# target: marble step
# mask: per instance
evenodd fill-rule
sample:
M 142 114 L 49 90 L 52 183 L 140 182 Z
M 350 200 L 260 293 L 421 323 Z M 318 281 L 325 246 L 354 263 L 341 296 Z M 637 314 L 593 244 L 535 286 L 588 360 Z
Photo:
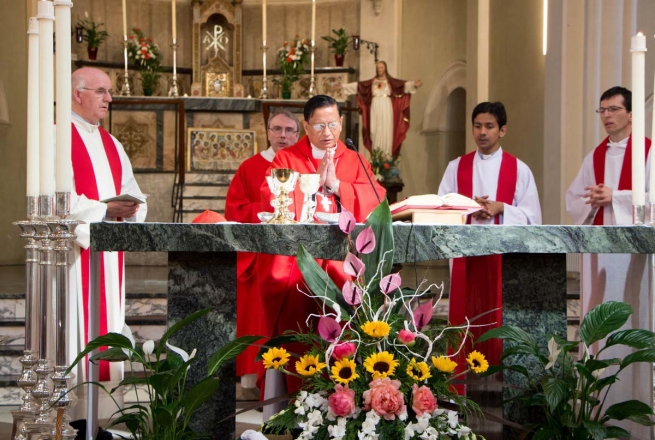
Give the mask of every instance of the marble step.
M 185 199 L 189 197 L 223 197 L 227 196 L 228 186 L 225 185 L 207 186 L 199 184 L 193 185 L 190 184 L 185 186 L 183 196 Z
M 213 172 L 201 173 L 185 173 L 185 185 L 195 185 L 199 184 L 208 185 L 222 185 L 229 186 L 230 183 L 234 174 L 233 172 L 224 173 L 212 171 Z

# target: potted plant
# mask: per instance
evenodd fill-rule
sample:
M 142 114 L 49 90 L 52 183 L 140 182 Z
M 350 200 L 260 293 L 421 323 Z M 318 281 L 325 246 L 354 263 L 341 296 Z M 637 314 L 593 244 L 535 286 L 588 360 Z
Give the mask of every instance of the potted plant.
M 340 28 L 339 30 L 332 29 L 332 31 L 336 36 L 336 38 L 331 36 L 322 36 L 321 38 L 330 43 L 329 46 L 334 54 L 336 66 L 340 67 L 343 66 L 344 58 L 347 51 L 349 36 L 344 28 Z
M 300 75 L 304 73 L 303 64 L 307 62 L 309 50 L 309 40 L 302 39 L 297 34 L 292 46 L 286 40 L 283 46 L 277 51 L 277 62 L 282 72 L 282 78 L 272 80 L 282 87 L 282 98 L 289 99 L 291 95 L 291 88 L 294 82 L 298 80 Z
M 158 45 L 150 38 L 146 38 L 143 33 L 139 28 L 133 28 L 133 33 L 128 38 L 128 58 L 135 63 L 141 68 L 141 79 L 144 96 L 150 96 L 157 92 L 157 87 L 159 83 L 161 58 Z
M 77 26 L 83 30 L 83 40 L 87 42 L 87 52 L 90 60 L 96 60 L 99 46 L 108 36 L 108 34 L 105 30 L 101 30 L 100 27 L 105 25 L 102 23 L 96 23 L 90 19 L 85 19 L 77 23 Z

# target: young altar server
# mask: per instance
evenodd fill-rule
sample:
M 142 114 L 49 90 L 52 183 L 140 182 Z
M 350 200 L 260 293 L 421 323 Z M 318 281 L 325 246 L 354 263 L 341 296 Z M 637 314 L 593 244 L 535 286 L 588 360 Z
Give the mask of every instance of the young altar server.
M 243 223 L 259 223 L 258 213 L 261 209 L 261 187 L 264 182 L 271 163 L 277 152 L 297 142 L 301 125 L 297 118 L 287 110 L 278 110 L 270 118 L 267 127 L 267 136 L 270 143 L 269 148 L 244 161 L 239 167 L 230 184 L 226 197 L 225 216 L 228 221 L 235 221 Z M 265 325 L 265 311 L 262 306 L 256 269 L 257 253 L 239 252 L 237 256 L 237 336 L 252 335 L 272 336 L 272 329 Z M 241 376 L 241 384 L 243 389 L 255 388 L 256 377 L 259 369 L 255 359 L 259 348 L 254 346 L 245 350 L 237 359 L 237 376 Z
M 438 191 L 439 195 L 457 193 L 475 199 L 484 208 L 470 216 L 467 223 L 478 225 L 530 225 L 541 224 L 542 219 L 538 193 L 532 172 L 525 163 L 503 150 L 500 143 L 507 131 L 507 118 L 504 105 L 499 102 L 482 102 L 475 107 L 472 114 L 472 132 L 478 149 L 451 161 L 446 170 Z M 474 340 L 493 326 L 502 326 L 502 257 L 497 255 L 453 259 L 451 275 L 449 318 L 452 325 L 465 324 L 466 320 L 492 310 L 496 310 L 475 321 L 473 325 L 488 325 L 471 329 Z M 494 339 L 484 343 L 476 345 L 476 349 L 484 354 L 491 364 L 498 364 L 503 341 Z M 471 344 L 467 344 L 458 364 L 463 365 L 465 356 L 470 350 Z
M 566 193 L 566 208 L 574 223 L 602 226 L 632 225 L 632 134 L 631 91 L 622 87 L 612 87 L 602 94 L 597 112 L 608 136 L 584 159 L 578 174 Z M 649 291 L 649 280 L 653 269 L 648 263 L 648 256 L 643 254 L 584 254 L 582 258 L 580 287 L 581 295 L 581 318 L 594 307 L 606 301 L 622 301 L 631 304 L 635 313 L 622 329 L 637 328 L 651 330 L 652 297 Z M 620 384 L 614 385 L 604 405 L 604 409 L 615 403 L 634 399 L 651 404 L 653 388 L 653 367 L 645 363 L 633 363 L 619 374 Z M 631 432 L 632 438 L 650 438 L 650 428 L 628 421 L 615 423 Z M 633 351 L 622 346 L 609 348 L 601 355 L 603 359 L 616 358 L 622 359 Z M 646 176 L 649 176 L 651 159 L 650 152 L 651 140 L 645 138 Z M 604 344 L 604 340 L 589 348 L 592 354 L 596 353 Z M 649 179 L 646 177 L 646 193 L 649 189 Z

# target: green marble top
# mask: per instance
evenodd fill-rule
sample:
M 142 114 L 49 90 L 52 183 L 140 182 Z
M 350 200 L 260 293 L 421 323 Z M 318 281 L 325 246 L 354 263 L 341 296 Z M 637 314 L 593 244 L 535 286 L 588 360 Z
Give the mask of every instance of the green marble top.
M 415 225 L 397 222 L 394 226 L 395 246 L 395 262 L 422 261 L 467 256 L 512 253 L 655 253 L 655 229 L 647 226 L 560 226 L 554 225 L 526 226 Z M 298 244 L 303 244 L 315 258 L 342 259 L 347 251 L 347 239 L 336 225 L 279 225 L 227 223 L 217 224 L 147 223 L 103 223 L 91 223 L 91 250 L 120 251 L 230 252 L 235 251 L 248 251 L 289 255 L 296 255 Z

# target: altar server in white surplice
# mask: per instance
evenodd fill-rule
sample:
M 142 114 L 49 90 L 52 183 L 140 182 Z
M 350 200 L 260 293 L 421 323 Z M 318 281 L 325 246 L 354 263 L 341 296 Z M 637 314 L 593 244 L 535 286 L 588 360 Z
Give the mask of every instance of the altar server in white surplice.
M 578 174 L 566 193 L 566 207 L 575 224 L 602 225 L 632 225 L 631 106 L 631 91 L 621 87 L 614 87 L 604 92 L 600 99 L 599 115 L 608 136 L 602 143 L 586 156 Z M 624 301 L 633 306 L 634 313 L 623 329 L 638 328 L 651 330 L 649 291 L 649 281 L 651 266 L 647 255 L 619 254 L 584 254 L 582 258 L 581 275 L 581 318 L 597 305 L 609 301 Z M 651 404 L 653 368 L 645 363 L 636 363 L 623 370 L 619 377 L 620 383 L 613 385 L 603 408 L 607 409 L 612 404 L 627 400 L 635 399 Z M 619 423 L 611 421 L 631 432 L 633 438 L 650 438 L 650 428 L 631 422 Z M 611 347 L 600 355 L 605 359 L 617 357 L 623 358 L 633 351 L 627 348 Z M 646 138 L 646 176 L 650 175 L 650 140 Z M 590 348 L 592 354 L 599 350 L 599 343 Z M 649 181 L 647 176 L 646 185 L 647 193 Z
M 69 363 L 88 342 L 88 304 L 90 267 L 88 250 L 90 242 L 89 223 L 105 221 L 144 221 L 148 208 L 145 203 L 138 205 L 133 202 L 117 201 L 105 203 L 99 201 L 123 194 L 143 195 L 134 177 L 129 159 L 120 142 L 99 126 L 99 121 L 105 116 L 112 97 L 112 84 L 108 76 L 100 70 L 92 68 L 81 68 L 72 74 L 72 159 L 74 188 L 71 199 L 71 218 L 86 222 L 76 229 L 75 258 L 71 271 L 71 315 L 69 333 Z M 125 319 L 124 266 L 122 252 L 102 252 L 101 294 L 99 299 L 100 315 L 92 318 L 99 320 L 100 335 L 110 332 L 121 332 Z M 101 362 L 99 372 L 101 381 L 120 380 L 123 375 L 123 364 Z M 86 377 L 86 372 L 78 370 L 76 374 Z

